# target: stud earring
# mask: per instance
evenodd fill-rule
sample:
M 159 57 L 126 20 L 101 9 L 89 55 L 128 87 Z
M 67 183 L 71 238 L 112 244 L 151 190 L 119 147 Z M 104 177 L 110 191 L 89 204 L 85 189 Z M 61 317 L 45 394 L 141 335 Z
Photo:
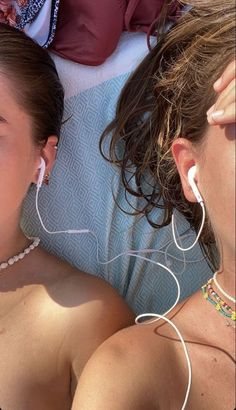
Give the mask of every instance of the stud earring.
M 45 174 L 43 179 L 43 183 L 48 186 L 50 181 L 50 173 L 46 173 L 48 174 Z

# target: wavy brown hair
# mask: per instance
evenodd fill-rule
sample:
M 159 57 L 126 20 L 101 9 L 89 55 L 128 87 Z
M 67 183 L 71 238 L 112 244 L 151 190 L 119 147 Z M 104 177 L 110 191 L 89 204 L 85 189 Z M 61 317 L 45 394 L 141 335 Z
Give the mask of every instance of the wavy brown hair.
M 203 141 L 208 127 L 206 112 L 216 100 L 213 84 L 234 57 L 235 41 L 235 0 L 225 0 L 223 4 L 218 0 L 190 1 L 186 3 L 190 8 L 180 16 L 174 26 L 166 33 L 157 28 L 157 40 L 156 44 L 129 79 L 121 94 L 114 119 L 101 136 L 100 147 L 104 157 L 121 168 L 121 176 L 126 191 L 133 196 L 143 198 L 146 204 L 140 209 L 134 209 L 134 214 L 144 214 L 152 226 L 159 228 L 170 223 L 174 207 L 183 214 L 195 231 L 199 229 L 201 214 L 199 205 L 188 202 L 184 196 L 178 172 L 171 154 L 171 146 L 174 140 L 180 136 L 189 139 L 192 143 L 199 144 Z M 212 268 L 216 266 L 215 249 L 215 239 L 207 223 L 200 238 L 200 244 Z M 162 222 L 157 224 L 151 211 L 155 208 L 161 208 L 163 216 Z M 109 143 L 109 152 L 105 152 L 104 140 L 111 136 Z

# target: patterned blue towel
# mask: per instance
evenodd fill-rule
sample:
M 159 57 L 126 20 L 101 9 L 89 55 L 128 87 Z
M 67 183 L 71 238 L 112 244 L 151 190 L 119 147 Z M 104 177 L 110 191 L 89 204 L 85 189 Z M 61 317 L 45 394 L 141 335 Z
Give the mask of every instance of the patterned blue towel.
M 87 67 L 55 57 L 55 61 L 66 90 L 66 101 L 65 118 L 72 114 L 72 118 L 65 124 L 60 142 L 57 161 L 52 174 L 50 185 L 41 189 L 39 197 L 41 214 L 46 225 L 50 230 L 67 229 L 90 229 L 97 234 L 99 245 L 98 253 L 100 261 L 104 262 L 123 252 L 133 249 L 151 248 L 159 251 L 155 253 L 142 255 L 169 266 L 177 275 L 181 288 L 181 298 L 185 297 L 200 287 L 211 274 L 198 247 L 187 253 L 185 262 L 183 254 L 176 249 L 173 243 L 170 226 L 157 231 L 150 227 L 144 218 L 129 216 L 122 212 L 114 202 L 113 195 L 122 207 L 129 210 L 119 176 L 119 171 L 104 160 L 99 151 L 98 144 L 100 136 L 105 127 L 113 117 L 118 96 L 129 74 L 147 51 L 145 34 L 123 34 L 118 50 L 100 67 Z M 130 256 L 122 256 L 110 264 L 104 265 L 98 263 L 96 241 L 93 235 L 48 235 L 41 229 L 35 210 L 35 188 L 32 188 L 26 201 L 22 224 L 27 233 L 40 236 L 45 247 L 50 251 L 66 259 L 79 268 L 108 280 L 125 298 L 137 313 L 143 313 L 148 311 L 163 312 L 176 300 L 176 285 L 171 275 L 162 268 L 138 258 Z M 179 215 L 177 219 L 179 231 L 184 232 L 186 228 L 186 222 Z M 133 198 L 133 203 L 138 205 L 139 200 Z M 192 243 L 194 237 L 189 237 L 188 241 Z

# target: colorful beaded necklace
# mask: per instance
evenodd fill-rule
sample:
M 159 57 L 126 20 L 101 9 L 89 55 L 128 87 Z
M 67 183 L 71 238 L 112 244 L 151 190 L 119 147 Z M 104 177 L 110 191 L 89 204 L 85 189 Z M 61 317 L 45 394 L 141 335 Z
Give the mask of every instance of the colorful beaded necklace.
M 213 281 L 212 277 L 202 288 L 203 297 L 211 303 L 220 314 L 233 321 L 233 322 L 235 326 L 236 320 L 236 311 L 233 310 L 227 303 L 222 300 L 220 296 L 216 293 L 212 286 Z

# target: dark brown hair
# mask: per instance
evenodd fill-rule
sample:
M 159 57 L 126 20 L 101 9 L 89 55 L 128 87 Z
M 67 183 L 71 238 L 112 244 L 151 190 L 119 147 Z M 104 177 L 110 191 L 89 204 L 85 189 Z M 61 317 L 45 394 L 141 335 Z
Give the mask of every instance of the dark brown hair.
M 206 115 L 207 109 L 214 103 L 216 96 L 213 88 L 213 84 L 229 62 L 234 58 L 235 38 L 235 0 L 227 0 L 223 2 L 218 0 L 195 0 L 188 11 L 181 15 L 174 26 L 166 33 L 157 32 L 157 43 L 130 78 L 123 90 L 118 103 L 115 118 L 102 135 L 100 147 L 105 158 L 121 167 L 121 175 L 126 190 L 129 194 L 145 199 L 145 205 L 140 209 L 134 209 L 134 213 L 145 215 L 150 223 L 155 227 L 162 227 L 170 223 L 173 208 L 178 209 L 190 223 L 191 228 L 198 230 L 200 224 L 201 212 L 199 205 L 190 203 L 186 200 L 181 187 L 180 179 L 171 152 L 171 146 L 174 140 L 179 137 L 184 137 L 197 144 L 201 144 L 206 133 L 208 125 Z M 208 257 L 208 262 L 216 265 L 214 245 L 216 241 L 207 223 L 200 238 L 200 244 Z M 160 208 L 163 213 L 163 219 L 161 224 L 157 224 L 152 217 L 153 208 Z M 111 134 L 109 153 L 105 152 L 104 139 Z M 136 184 L 134 189 L 134 179 Z
M 27 114 L 31 117 L 33 134 L 36 143 L 44 145 L 50 135 L 55 135 L 59 137 L 62 121 L 64 105 L 64 92 L 53 61 L 47 51 L 42 48 L 22 32 L 4 24 L 0 23 L 0 73 L 10 80 L 10 84 L 14 95 L 18 103 Z

